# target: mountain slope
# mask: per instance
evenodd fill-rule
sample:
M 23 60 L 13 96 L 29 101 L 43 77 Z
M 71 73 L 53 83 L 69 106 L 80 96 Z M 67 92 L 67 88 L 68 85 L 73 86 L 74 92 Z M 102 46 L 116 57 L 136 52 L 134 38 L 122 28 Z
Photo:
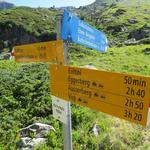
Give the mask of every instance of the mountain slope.
M 80 13 L 83 19 L 100 30 L 104 31 L 107 35 L 109 39 L 111 45 L 118 45 L 120 46 L 125 44 L 127 45 L 131 45 L 145 43 L 147 44 L 150 43 L 150 1 L 146 0 L 142 1 L 136 0 L 131 1 L 127 0 L 122 1 L 112 5 L 110 5 L 100 9 L 98 4 L 101 4 L 94 2 L 97 4 L 95 8 L 94 9 L 89 7 L 80 9 Z
M 57 13 L 57 11 L 55 10 L 51 10 L 42 8 L 32 9 L 34 8 L 22 7 L 17 7 L 15 8 L 3 11 L 0 12 L 0 43 L 3 43 L 3 41 L 10 41 L 8 42 L 13 44 L 12 45 L 36 42 L 41 41 L 45 41 L 48 39 L 55 39 L 55 33 L 54 35 L 55 27 L 55 16 Z
M 103 31 L 107 34 L 109 42 L 110 42 L 110 46 L 116 46 L 142 44 L 149 44 L 150 42 L 150 8 L 149 10 L 150 4 L 150 0 L 133 0 L 131 1 L 127 0 L 123 0 L 118 2 L 118 0 L 107 0 L 104 5 L 102 0 L 97 0 L 96 2 L 90 5 L 73 10 L 80 16 L 81 20 L 82 19 L 98 29 Z M 37 42 L 42 41 L 52 40 L 56 38 L 55 23 L 55 17 L 59 10 L 53 9 L 39 8 L 35 9 L 26 7 L 17 7 L 12 9 L 11 9 L 0 12 L 0 47 L 3 47 L 4 41 L 8 41 L 13 45 L 29 43 Z M 101 7 L 102 5 L 105 7 Z M 93 7 L 94 4 L 94 9 Z
M 13 8 L 14 6 L 14 4 L 3 1 L 0 1 L 0 10 Z

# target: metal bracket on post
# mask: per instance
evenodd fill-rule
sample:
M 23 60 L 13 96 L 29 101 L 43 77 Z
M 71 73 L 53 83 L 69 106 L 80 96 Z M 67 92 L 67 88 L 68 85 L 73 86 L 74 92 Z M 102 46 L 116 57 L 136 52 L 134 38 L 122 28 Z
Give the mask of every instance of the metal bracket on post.
M 67 113 L 67 124 L 63 123 L 62 124 L 63 135 L 64 141 L 63 140 L 64 144 L 64 150 L 72 150 L 72 130 L 71 115 L 71 111 L 70 102 L 68 102 L 66 103 L 67 107 L 66 105 L 67 111 L 66 109 Z M 56 25 L 57 39 L 61 39 L 61 30 L 62 18 L 62 14 L 58 14 L 56 17 Z M 64 54 L 65 64 L 63 65 L 66 65 L 68 61 L 67 60 L 67 54 L 68 50 L 67 43 L 64 43 Z

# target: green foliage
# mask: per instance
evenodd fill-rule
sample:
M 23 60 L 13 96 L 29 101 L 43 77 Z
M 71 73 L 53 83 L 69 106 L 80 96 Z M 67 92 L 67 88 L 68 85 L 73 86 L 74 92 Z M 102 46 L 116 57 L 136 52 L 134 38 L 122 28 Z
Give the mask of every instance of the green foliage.
M 103 8 L 103 9 L 99 7 L 99 2 L 101 1 L 97 1 L 97 4 L 93 7 L 91 5 L 91 9 L 90 10 L 88 6 L 87 9 L 83 9 L 79 10 L 79 13 L 81 13 L 81 16 L 84 16 L 84 20 L 93 26 L 94 26 L 98 29 L 106 33 L 107 36 L 110 44 L 112 46 L 116 45 L 120 47 L 125 44 L 123 42 L 129 39 L 134 38 L 137 40 L 141 40 L 141 43 L 145 43 L 150 44 L 148 40 L 145 39 L 149 37 L 150 37 L 150 33 L 145 34 L 143 29 L 147 24 L 149 26 L 150 11 L 149 9 L 150 5 L 150 1 L 148 0 L 141 0 L 143 1 L 137 0 L 123 0 L 115 4 L 114 5 L 113 1 L 107 0 L 110 2 L 104 2 L 107 3 L 107 7 Z M 138 36 L 137 34 L 133 36 L 133 32 L 138 32 Z M 111 6 L 109 3 L 113 3 Z M 150 30 L 149 28 L 145 30 Z
M 63 144 L 61 124 L 52 117 L 50 90 L 49 69 L 49 64 L 36 63 L 22 64 L 17 64 L 12 61 L 1 61 L 0 78 L 0 126 L 0 146 L 6 150 L 12 150 L 16 149 L 16 144 L 20 140 L 19 129 L 35 122 L 49 123 L 56 129 L 56 133 L 51 132 L 44 136 L 47 138 L 46 144 L 36 148 L 37 150 L 52 149 L 60 150 L 63 146 Z M 118 119 L 117 120 L 109 116 L 104 115 L 103 113 L 99 113 L 86 108 L 81 107 L 77 105 L 72 105 L 72 124 L 73 128 L 72 132 L 73 138 L 73 148 L 76 149 L 94 150 L 103 149 L 113 150 L 128 149 L 128 150 L 141 147 L 145 148 L 149 146 L 147 141 L 149 134 L 149 127 L 147 130 Z M 110 48 L 107 53 L 100 53 L 91 49 L 87 49 L 81 46 L 71 45 L 69 51 L 69 61 L 70 65 L 79 66 L 83 66 L 88 64 L 95 65 L 98 69 L 119 72 L 127 72 L 146 75 L 150 75 L 149 58 L 150 56 L 147 52 L 150 45 L 131 46 L 119 48 Z M 97 124 L 99 128 L 99 135 L 96 137 L 93 133 L 92 129 L 95 124 Z M 30 136 L 34 138 L 34 135 Z
M 114 37 L 116 41 L 116 44 L 118 44 L 118 42 L 123 42 L 128 39 L 131 38 L 130 36 L 133 31 L 137 31 L 141 29 L 146 25 L 147 21 L 147 20 L 150 16 L 149 9 L 150 4 L 147 5 L 143 3 L 142 4 L 138 4 L 136 1 L 133 6 L 132 3 L 128 2 L 130 3 L 121 3 L 115 6 L 109 8 L 101 15 L 100 19 L 101 19 L 103 23 L 100 27 L 101 28 L 110 35 L 110 43 Z M 128 21 L 132 19 L 136 20 L 135 21 L 135 23 L 131 23 Z M 122 15 L 121 13 L 117 15 L 117 11 L 118 13 L 120 9 L 121 10 L 123 11 Z M 106 23 L 104 20 L 109 18 L 110 21 Z M 148 37 L 144 36 L 143 39 Z M 146 11 L 147 9 L 147 13 Z
M 70 64 L 74 66 L 83 66 L 87 65 L 87 64 L 96 66 L 98 69 L 103 70 L 111 71 L 116 72 L 122 72 L 126 73 L 137 74 L 150 75 L 150 65 L 149 67 L 150 59 L 150 55 L 145 53 L 145 50 L 150 48 L 150 45 L 139 45 L 137 46 L 127 46 L 119 48 L 109 48 L 107 52 L 106 53 L 102 53 L 92 50 L 81 47 L 76 47 L 78 48 L 71 47 L 71 49 L 69 51 L 69 56 Z M 82 56 L 82 57 L 79 56 L 83 55 Z
M 8 71 L 12 70 L 12 71 L 16 69 L 21 65 L 19 64 L 18 64 L 12 61 L 9 61 L 5 60 L 7 61 L 4 60 L 2 61 L 0 61 L 0 69 L 2 70 L 6 70 L 4 71 L 10 70 Z
M 54 32 L 55 34 L 55 23 L 56 25 L 55 17 L 57 13 L 57 11 L 44 8 L 37 8 L 37 9 L 26 7 L 16 7 L 14 8 L 0 12 L 0 39 L 5 40 L 11 40 L 11 42 L 14 38 L 16 43 L 17 42 L 17 45 L 20 40 L 18 36 L 23 36 L 23 34 L 26 34 L 31 35 L 31 39 L 37 39 L 41 41 L 46 40 L 54 39 L 56 38 Z M 30 42 L 33 40 L 29 41 Z M 17 37 L 17 41 L 16 40 Z
M 0 71 L 0 106 L 0 132 L 2 136 L 0 136 L 0 145 L 4 146 L 6 150 L 7 149 L 16 149 L 12 147 L 14 147 L 15 143 L 17 143 L 18 139 L 18 132 L 20 128 L 25 127 L 30 124 L 34 122 L 39 121 L 40 123 L 40 118 L 48 118 L 50 122 L 52 119 L 51 115 L 52 111 L 51 108 L 50 85 L 48 65 L 40 64 L 24 64 L 19 67 L 14 69 L 11 67 L 7 69 L 4 66 Z M 9 67 L 10 62 L 9 61 L 6 66 L 8 65 Z

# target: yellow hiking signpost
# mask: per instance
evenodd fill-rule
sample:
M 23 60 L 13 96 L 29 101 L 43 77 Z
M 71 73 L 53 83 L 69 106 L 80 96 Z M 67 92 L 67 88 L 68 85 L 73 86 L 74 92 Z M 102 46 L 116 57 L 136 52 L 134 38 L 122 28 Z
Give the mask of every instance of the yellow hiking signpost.
M 64 63 L 64 45 L 62 40 L 58 40 L 56 41 L 43 42 L 39 43 L 32 44 L 17 46 L 15 46 L 14 49 L 15 60 L 18 62 L 50 62 L 48 61 Z
M 54 117 L 62 122 L 62 126 L 64 141 L 64 150 L 72 150 L 72 133 L 70 102 L 66 102 L 68 101 L 102 112 L 139 124 L 145 126 L 150 123 L 150 110 L 149 106 L 150 102 L 150 77 L 146 77 L 142 76 L 125 74 L 94 70 L 82 68 L 63 66 L 67 64 L 67 44 L 59 39 L 69 40 L 67 41 L 78 43 L 90 48 L 96 49 L 100 51 L 105 52 L 108 46 L 108 42 L 105 34 L 101 32 L 89 25 L 80 20 L 68 12 L 64 10 L 64 15 L 57 15 L 56 19 L 57 35 L 57 41 L 44 42 L 32 44 L 17 46 L 14 49 L 14 54 L 16 62 L 58 62 L 59 64 L 55 65 L 51 65 L 50 71 L 51 79 L 51 89 L 53 112 Z
M 118 73 L 113 73 L 104 71 L 100 71 L 73 67 L 51 65 L 51 94 L 55 96 L 72 102 L 84 106 L 88 107 L 95 110 L 113 115 L 117 117 L 122 118 L 135 123 L 145 126 L 147 125 L 148 115 L 150 96 L 150 78 L 141 76 L 124 74 Z

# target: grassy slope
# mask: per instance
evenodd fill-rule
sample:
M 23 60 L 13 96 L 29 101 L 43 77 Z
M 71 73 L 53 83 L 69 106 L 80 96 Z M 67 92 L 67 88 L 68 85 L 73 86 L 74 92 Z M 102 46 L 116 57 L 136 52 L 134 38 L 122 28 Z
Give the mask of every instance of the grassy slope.
M 44 112 L 48 112 L 47 103 L 43 101 L 45 101 L 45 95 L 50 100 L 50 95 L 45 93 L 45 91 L 40 89 L 45 89 L 43 88 L 48 87 L 49 81 L 42 85 L 39 90 L 40 92 L 40 102 L 39 100 L 39 96 L 35 96 L 39 94 L 39 93 L 34 92 L 34 99 L 32 97 L 34 89 L 34 87 L 39 87 L 40 84 L 43 84 L 43 78 L 45 82 L 45 74 L 48 78 L 48 70 L 43 73 L 44 68 L 42 69 L 42 65 L 35 64 L 31 65 L 22 65 L 14 63 L 10 61 L 1 61 L 0 66 L 2 72 L 6 72 L 14 74 L 13 78 L 20 76 L 24 76 L 18 80 L 12 87 L 14 89 L 19 89 L 19 93 L 23 96 L 19 98 L 23 104 L 25 99 L 29 101 L 24 105 L 30 107 L 31 104 L 30 99 L 32 98 L 32 105 L 36 106 L 31 109 L 25 109 L 21 107 L 16 103 L 19 100 L 14 97 L 13 99 L 9 98 L 10 93 L 7 97 L 7 101 L 10 101 L 13 108 L 11 112 L 5 111 L 5 113 L 1 113 L 1 121 L 4 123 L 0 125 L 0 131 L 2 134 L 1 138 L 0 146 L 7 143 L 5 150 L 11 147 L 14 148 L 16 144 L 11 144 L 19 140 L 19 137 L 14 137 L 18 129 L 31 123 L 36 121 L 48 123 L 50 122 L 56 129 L 58 133 L 51 133 L 45 136 L 49 138 L 48 146 L 42 146 L 38 149 L 43 150 L 56 148 L 60 149 L 62 148 L 61 125 L 53 119 L 50 111 L 48 115 Z M 130 150 L 134 149 L 148 150 L 150 147 L 150 128 L 145 129 L 139 126 L 117 118 L 85 108 L 74 105 L 72 107 L 73 138 L 73 145 L 74 149 L 83 150 L 81 149 L 98 150 L 99 145 L 109 150 L 112 149 L 123 149 Z M 72 45 L 69 51 L 69 55 L 70 65 L 77 66 L 83 66 L 89 64 L 95 65 L 99 70 L 104 70 L 118 72 L 126 72 L 136 74 L 150 75 L 150 64 L 149 66 L 150 55 L 145 55 L 143 51 L 150 46 L 150 45 L 131 46 L 119 48 L 110 48 L 107 53 L 103 54 L 93 50 L 88 49 L 78 46 Z M 98 137 L 94 137 L 92 132 L 92 128 L 95 123 L 99 124 L 100 130 L 100 134 Z M 1 107 L 9 105 L 4 102 L 1 103 Z M 13 140 L 9 140 L 4 136 L 5 134 Z M 39 113 L 43 113 L 44 117 L 39 117 Z M 32 83 L 34 78 L 37 82 Z M 12 124 L 13 130 L 11 129 L 10 124 Z M 8 128 L 9 126 L 9 131 L 5 130 Z M 24 89 L 24 86 L 29 87 Z M 24 82 L 28 80 L 31 82 Z M 35 69 L 40 67 L 41 69 Z M 42 106 L 42 112 L 40 111 Z M 51 109 L 49 106 L 49 112 Z M 25 111 L 25 114 L 21 114 Z M 7 80 L 8 84 L 10 82 Z M 12 113 L 14 115 L 9 115 Z M 41 78 L 39 81 L 39 77 Z
M 86 21 L 93 25 L 97 28 L 103 31 L 107 34 L 108 38 L 112 45 L 117 45 L 122 46 L 124 42 L 125 41 L 131 38 L 129 36 L 132 31 L 136 31 L 143 27 L 144 25 L 150 26 L 150 19 L 149 21 L 150 15 L 150 8 L 149 10 L 150 5 L 150 1 L 148 0 L 139 2 L 138 0 L 134 0 L 130 1 L 131 0 L 126 0 L 125 2 L 121 2 L 116 4 L 117 5 L 112 5 L 107 7 L 102 10 L 98 9 L 86 9 L 80 10 L 82 15 Z M 134 24 L 129 23 L 129 21 L 130 19 L 134 19 L 138 22 Z M 117 15 L 115 15 L 118 10 L 122 10 L 125 11 L 121 14 Z M 120 31 L 120 27 L 124 28 L 124 31 Z M 95 19 L 99 19 L 97 23 L 97 25 Z M 146 37 L 143 38 L 147 38 L 150 37 L 150 35 Z M 92 20 L 91 18 L 92 16 Z
M 11 22 L 11 21 L 15 23 L 16 25 L 20 25 L 24 27 L 28 31 L 34 31 L 41 28 L 41 30 L 45 30 L 46 31 L 50 29 L 54 29 L 55 21 L 54 15 L 55 16 L 57 12 L 54 10 L 49 10 L 45 8 L 41 8 L 35 9 L 27 7 L 17 7 L 15 8 L 4 11 L 3 10 L 0 14 L 0 22 L 2 23 L 9 22 L 7 21 Z
M 72 108 L 73 138 L 73 148 L 80 150 L 86 149 L 91 150 L 98 150 L 100 145 L 101 149 L 112 150 L 131 150 L 135 149 L 144 150 L 148 150 L 150 147 L 150 126 L 146 129 L 140 126 L 118 118 L 107 115 L 103 113 L 96 112 L 90 109 L 76 106 L 78 105 L 73 105 Z M 150 55 L 145 55 L 143 51 L 147 48 L 150 48 L 150 45 L 129 46 L 120 48 L 112 48 L 108 49 L 108 52 L 103 54 L 99 52 L 79 46 L 71 45 L 69 51 L 69 64 L 73 66 L 83 66 L 88 64 L 96 66 L 100 70 L 104 70 L 116 72 L 120 72 L 150 76 Z M 92 127 L 96 122 L 100 128 L 100 136 L 94 137 L 91 131 Z M 48 150 L 48 146 L 41 146 L 41 150 Z M 55 145 L 53 141 L 54 148 L 57 147 L 55 142 Z
M 103 54 L 93 50 L 86 49 L 82 47 L 77 48 L 77 47 L 72 46 L 73 50 L 70 49 L 70 64 L 74 66 L 83 66 L 88 64 L 96 66 L 99 70 L 105 70 L 113 72 L 119 72 L 135 74 L 150 76 L 150 55 L 143 54 L 146 48 L 150 48 L 150 45 L 139 45 L 137 46 L 129 46 L 118 48 L 109 48 L 107 53 Z M 150 133 L 150 127 L 145 130 L 144 128 L 120 119 L 109 117 L 109 115 L 106 115 L 106 120 L 111 118 L 111 125 L 105 124 L 108 128 L 110 132 L 106 131 L 104 132 L 107 133 L 108 142 L 104 137 L 101 140 L 110 145 L 115 149 L 139 149 L 144 150 L 142 149 L 148 150 L 150 147 L 150 139 L 149 141 Z M 110 149 L 109 145 L 107 149 Z
M 90 49 L 86 50 L 82 47 L 78 48 L 79 49 L 75 48 L 74 50 L 70 50 L 70 62 L 72 65 L 76 65 L 83 66 L 89 64 L 91 64 L 97 67 L 98 69 L 103 70 L 118 72 L 123 72 L 137 74 L 150 75 L 150 55 L 146 55 L 144 52 L 146 48 L 150 48 L 150 45 L 140 45 L 136 46 L 129 46 L 118 48 L 109 48 L 107 52 L 105 53 L 101 53 Z M 74 48 L 74 47 L 75 46 L 71 47 Z
M 0 24 L 1 28 L 6 28 L 11 31 L 10 29 L 15 25 L 17 27 L 18 27 L 18 32 L 22 32 L 20 31 L 19 30 L 20 28 L 24 29 L 27 33 L 31 34 L 38 38 L 40 36 L 43 34 L 48 33 L 55 32 L 55 16 L 57 12 L 56 10 L 51 10 L 44 8 L 39 8 L 35 9 L 26 7 L 17 7 L 15 8 L 3 11 L 0 12 Z M 5 30 L 6 33 L 4 34 L 7 34 L 6 29 L 2 31 L 0 31 L 1 32 L 2 35 Z M 4 25 L 6 26 L 3 26 Z

